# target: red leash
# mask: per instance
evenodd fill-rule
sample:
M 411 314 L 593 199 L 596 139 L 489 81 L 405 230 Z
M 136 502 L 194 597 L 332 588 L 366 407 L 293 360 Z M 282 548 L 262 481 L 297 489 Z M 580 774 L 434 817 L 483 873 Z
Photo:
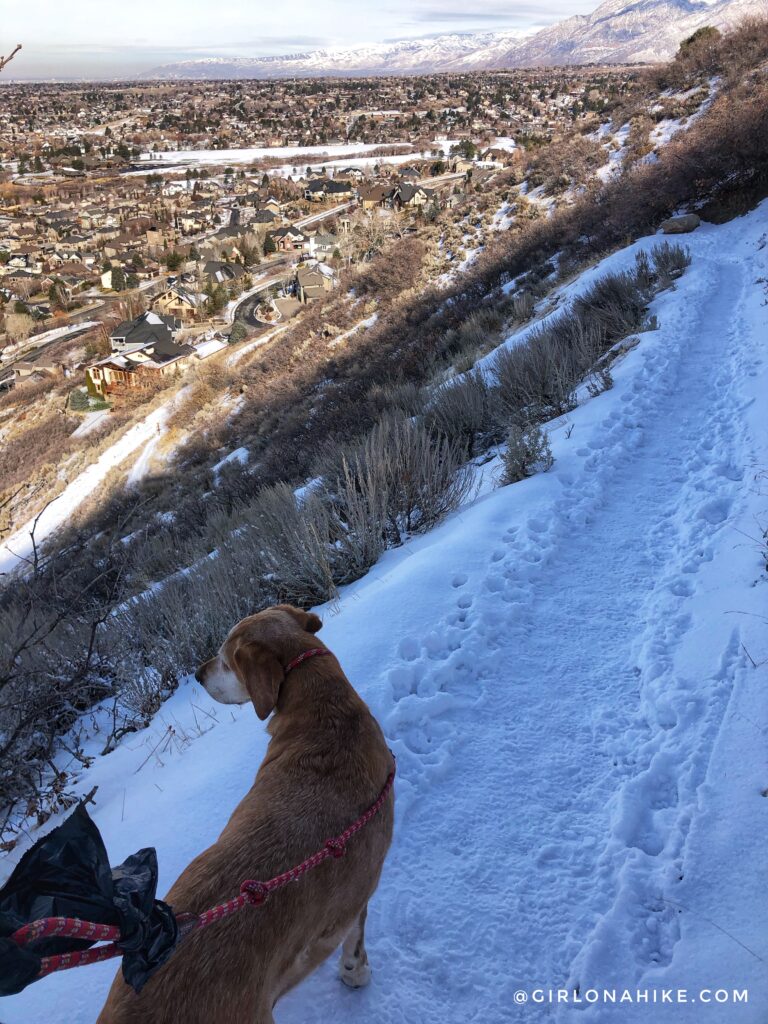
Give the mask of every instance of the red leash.
M 264 882 L 256 880 L 243 880 L 238 895 L 198 915 L 184 913 L 177 915 L 181 938 L 192 931 L 201 929 L 238 911 L 247 905 L 262 906 L 273 892 L 295 881 L 330 857 L 341 858 L 345 855 L 347 842 L 379 813 L 393 785 L 395 772 L 394 764 L 382 790 L 374 803 L 351 825 L 339 835 L 326 840 L 322 848 L 294 867 Z M 105 940 L 110 944 L 42 958 L 38 978 L 60 970 L 98 962 L 124 955 L 119 943 L 121 936 L 119 927 L 80 920 L 76 918 L 54 917 L 37 920 L 23 926 L 12 934 L 11 938 L 19 945 L 26 945 L 39 939 L 58 936 L 96 941 Z M 288 672 L 310 657 L 332 653 L 325 649 L 315 648 L 304 652 L 290 662 L 284 671 Z

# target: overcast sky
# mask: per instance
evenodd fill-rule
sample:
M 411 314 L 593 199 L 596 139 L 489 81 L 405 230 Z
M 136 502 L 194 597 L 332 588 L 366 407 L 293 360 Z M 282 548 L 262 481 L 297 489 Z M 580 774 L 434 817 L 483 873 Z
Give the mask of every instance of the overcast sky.
M 3 0 L 0 21 L 0 55 L 20 41 L 24 47 L 4 73 L 3 78 L 79 77 L 86 78 L 128 77 L 163 63 L 206 56 L 253 56 L 291 53 L 332 46 L 346 46 L 452 32 L 512 30 L 525 34 L 575 13 L 590 13 L 598 0 L 462 0 L 283 0 L 279 3 L 241 0 L 20 0 Z

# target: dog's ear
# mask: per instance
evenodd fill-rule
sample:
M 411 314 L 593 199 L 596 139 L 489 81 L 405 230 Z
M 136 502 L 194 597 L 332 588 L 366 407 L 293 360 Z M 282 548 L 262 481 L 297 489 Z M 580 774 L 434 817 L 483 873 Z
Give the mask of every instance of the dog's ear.
M 302 610 L 291 605 L 278 605 L 277 607 L 281 610 L 289 613 L 303 630 L 313 633 L 317 633 L 322 628 L 322 620 L 314 613 L 309 613 Z
M 322 627 L 322 620 L 314 613 L 306 613 L 306 622 L 305 629 L 314 634 L 318 632 Z
M 233 656 L 233 665 L 235 672 L 243 686 L 247 689 L 259 718 L 264 721 L 276 707 L 280 687 L 285 677 L 284 670 L 277 658 L 261 644 L 252 642 L 239 645 Z

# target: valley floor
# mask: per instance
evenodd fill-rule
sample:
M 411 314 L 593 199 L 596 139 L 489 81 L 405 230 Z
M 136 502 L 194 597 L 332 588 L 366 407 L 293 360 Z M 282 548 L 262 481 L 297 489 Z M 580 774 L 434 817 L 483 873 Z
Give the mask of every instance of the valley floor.
M 759 546 L 768 521 L 768 296 L 758 279 L 768 277 L 768 203 L 747 217 L 687 236 L 693 259 L 681 281 L 652 304 L 660 325 L 614 367 L 615 387 L 551 426 L 555 465 L 550 472 L 504 489 L 490 490 L 431 533 L 391 553 L 325 613 L 323 637 L 377 715 L 398 758 L 396 838 L 369 916 L 367 944 L 374 972 L 371 987 L 355 993 L 342 987 L 330 962 L 277 1006 L 278 1024 L 303 1024 L 332 1017 L 338 1024 L 607 1020 L 758 1024 L 768 999 L 765 817 L 768 649 L 765 627 L 768 588 Z M 212 841 L 251 780 L 267 742 L 253 710 L 217 707 L 189 681 L 181 686 L 146 733 L 132 737 L 81 775 L 82 791 L 99 784 L 95 814 L 114 864 L 140 846 L 157 845 L 164 889 L 198 850 Z M 100 964 L 46 979 L 0 1007 L 4 1024 L 93 1024 L 115 967 Z M 572 992 L 630 990 L 633 1002 L 574 1006 Z M 620 266 L 659 239 L 645 239 L 603 262 L 604 269 Z M 535 990 L 570 989 L 570 1003 L 536 1002 Z M 653 1006 L 653 990 L 686 990 L 686 1001 Z M 701 989 L 728 991 L 727 1003 L 702 1003 Z M 747 989 L 749 1002 L 733 1003 L 730 993 Z

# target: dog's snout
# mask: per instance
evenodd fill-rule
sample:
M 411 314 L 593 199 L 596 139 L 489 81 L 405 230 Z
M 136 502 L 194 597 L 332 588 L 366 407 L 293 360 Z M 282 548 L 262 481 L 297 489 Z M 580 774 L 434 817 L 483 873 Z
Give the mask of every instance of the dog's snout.
M 197 668 L 194 677 L 197 682 L 202 684 L 204 681 L 204 674 L 207 662 Z

